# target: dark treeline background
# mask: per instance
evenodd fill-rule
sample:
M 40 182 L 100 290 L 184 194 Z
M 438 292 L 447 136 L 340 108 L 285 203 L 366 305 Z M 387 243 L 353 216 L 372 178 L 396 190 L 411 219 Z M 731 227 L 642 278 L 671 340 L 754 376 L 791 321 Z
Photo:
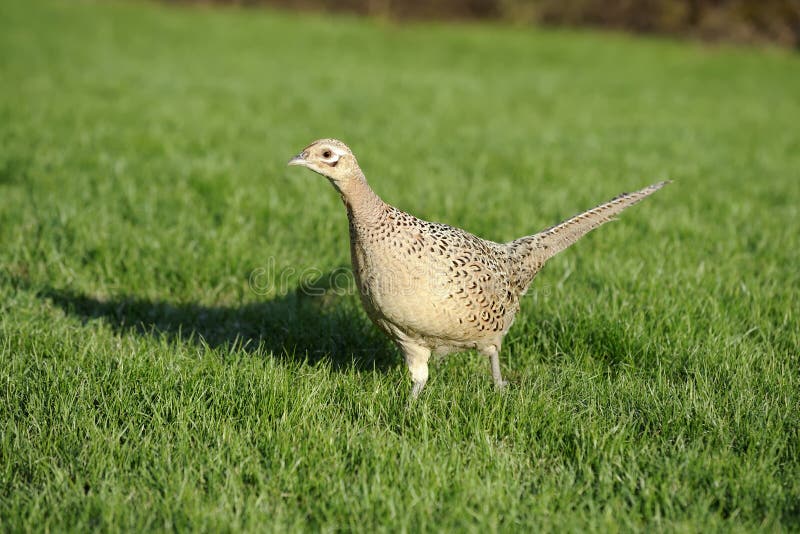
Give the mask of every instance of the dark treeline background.
M 482 19 L 503 20 L 521 24 L 539 24 L 569 26 L 592 26 L 643 32 L 690 36 L 715 41 L 729 41 L 741 43 L 775 43 L 800 50 L 800 0 L 176 0 L 245 5 L 269 5 L 310 10 L 345 11 L 391 19 Z

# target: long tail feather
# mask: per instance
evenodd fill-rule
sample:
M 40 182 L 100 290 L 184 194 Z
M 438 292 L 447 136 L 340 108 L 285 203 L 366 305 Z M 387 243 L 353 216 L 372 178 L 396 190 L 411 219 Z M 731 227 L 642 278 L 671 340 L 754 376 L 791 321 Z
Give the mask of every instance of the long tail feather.
M 625 209 L 637 203 L 669 183 L 669 181 L 663 181 L 632 193 L 624 193 L 609 201 L 539 233 L 516 240 L 508 244 L 512 260 L 518 262 L 518 284 L 523 293 L 531 280 L 546 261 L 573 244 L 590 231 L 612 220 Z

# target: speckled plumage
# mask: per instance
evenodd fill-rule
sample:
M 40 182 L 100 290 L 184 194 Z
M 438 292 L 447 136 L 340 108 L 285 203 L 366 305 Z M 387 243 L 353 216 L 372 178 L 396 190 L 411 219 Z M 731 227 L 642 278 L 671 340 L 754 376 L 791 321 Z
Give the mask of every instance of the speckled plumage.
M 349 219 L 352 263 L 362 302 L 368 315 L 402 350 L 414 384 L 412 395 L 418 396 L 428 379 L 428 359 L 432 353 L 443 354 L 466 349 L 475 349 L 489 357 L 495 382 L 501 388 L 504 384 L 499 367 L 499 350 L 519 308 L 519 300 L 547 259 L 571 245 L 587 232 L 610 220 L 621 211 L 661 188 L 665 181 L 635 193 L 625 194 L 540 233 L 502 244 L 482 239 L 461 229 L 438 223 L 424 221 L 385 203 L 372 191 L 349 148 L 338 140 L 324 139 L 313 143 L 291 161 L 290 165 L 303 165 L 327 177 L 342 196 Z

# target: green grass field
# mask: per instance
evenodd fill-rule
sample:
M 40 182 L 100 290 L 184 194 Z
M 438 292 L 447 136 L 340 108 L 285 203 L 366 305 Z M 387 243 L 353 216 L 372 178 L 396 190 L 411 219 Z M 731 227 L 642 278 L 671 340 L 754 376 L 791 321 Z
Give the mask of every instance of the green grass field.
M 287 530 L 370 531 L 799 530 L 800 517 L 800 58 L 786 51 L 727 48 L 610 34 L 468 25 L 394 25 L 364 20 L 252 10 L 174 8 L 148 3 L 4 2 L 0 4 L 0 525 L 3 531 Z M 533 284 L 501 355 L 510 390 L 497 394 L 485 359 L 467 352 L 436 363 L 421 402 L 407 406 L 410 382 L 396 349 L 370 324 L 354 293 L 330 289 L 320 297 L 298 289 L 305 280 L 324 290 L 349 262 L 346 216 L 335 191 L 320 177 L 284 164 L 312 139 L 331 136 L 350 143 L 376 192 L 398 207 L 500 241 L 528 235 L 623 192 L 669 177 L 674 183 L 551 261 Z

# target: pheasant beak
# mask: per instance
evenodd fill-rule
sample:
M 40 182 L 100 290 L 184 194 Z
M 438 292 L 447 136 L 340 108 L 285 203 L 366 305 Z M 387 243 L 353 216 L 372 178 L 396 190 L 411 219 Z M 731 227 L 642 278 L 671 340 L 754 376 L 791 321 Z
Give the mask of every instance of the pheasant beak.
M 291 166 L 304 166 L 308 163 L 307 162 L 304 156 L 305 153 L 302 153 L 298 155 L 289 160 L 288 165 Z

